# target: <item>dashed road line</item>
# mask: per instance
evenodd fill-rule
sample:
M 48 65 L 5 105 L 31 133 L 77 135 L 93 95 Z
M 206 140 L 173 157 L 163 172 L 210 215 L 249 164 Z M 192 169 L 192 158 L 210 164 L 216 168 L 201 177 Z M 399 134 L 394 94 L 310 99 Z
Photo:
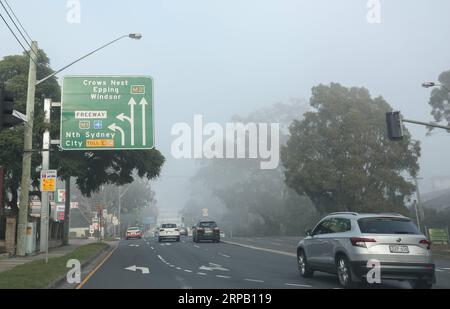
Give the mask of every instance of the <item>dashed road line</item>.
M 176 268 L 177 270 L 181 270 L 183 268 L 177 267 Z
M 263 280 L 251 279 L 244 279 L 244 281 L 253 282 L 264 283 L 264 281 Z
M 313 287 L 309 285 L 295 284 L 288 283 L 284 284 L 287 286 L 300 287 L 305 287 L 309 288 Z
M 217 279 L 218 278 L 230 279 L 231 277 L 230 276 L 216 275 Z
M 201 248 L 197 245 L 194 245 L 195 248 Z
M 189 273 L 193 273 L 192 272 L 191 270 L 186 269 L 184 271 Z
M 219 253 L 220 256 L 227 258 L 231 258 L 231 256 L 225 255 L 227 254 Z
M 206 273 L 198 272 L 197 271 L 197 275 L 206 276 L 207 274 Z

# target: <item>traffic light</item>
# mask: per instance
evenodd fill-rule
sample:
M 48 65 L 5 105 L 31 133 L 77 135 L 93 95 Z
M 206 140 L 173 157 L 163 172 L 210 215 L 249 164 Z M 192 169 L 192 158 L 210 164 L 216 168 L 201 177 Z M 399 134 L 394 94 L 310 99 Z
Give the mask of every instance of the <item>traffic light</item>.
M 7 128 L 9 128 L 22 123 L 24 121 L 23 120 L 15 116 L 14 105 L 14 100 L 11 96 L 7 95 L 3 88 L 0 87 L 0 130 Z
M 403 125 L 401 113 L 398 111 L 394 112 L 390 112 L 386 114 L 386 116 L 388 135 L 389 139 L 393 141 L 398 141 L 402 140 L 404 136 L 403 129 Z

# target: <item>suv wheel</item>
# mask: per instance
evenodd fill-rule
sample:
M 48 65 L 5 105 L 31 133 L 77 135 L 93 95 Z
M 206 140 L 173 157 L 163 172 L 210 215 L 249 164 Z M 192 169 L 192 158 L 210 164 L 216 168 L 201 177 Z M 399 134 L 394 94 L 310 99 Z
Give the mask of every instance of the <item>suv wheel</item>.
M 299 251 L 297 256 L 298 268 L 301 276 L 305 278 L 312 277 L 314 272 L 314 270 L 308 265 L 306 256 L 304 252 L 305 251 Z
M 342 255 L 338 257 L 336 261 L 337 273 L 339 281 L 342 287 L 347 288 L 351 288 L 353 285 L 352 276 L 351 272 L 350 265 L 347 258 Z
M 413 280 L 410 282 L 413 289 L 431 289 L 433 284 L 430 282 L 426 280 Z

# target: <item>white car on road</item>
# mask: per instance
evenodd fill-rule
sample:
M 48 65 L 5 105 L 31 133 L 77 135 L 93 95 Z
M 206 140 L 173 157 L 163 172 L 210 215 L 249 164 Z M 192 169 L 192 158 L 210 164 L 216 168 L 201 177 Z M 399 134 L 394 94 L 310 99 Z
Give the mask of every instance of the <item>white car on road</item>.
M 161 224 L 161 225 L 158 229 L 158 242 L 161 242 L 165 240 L 174 240 L 178 242 L 180 241 L 180 230 L 176 224 L 170 223 L 164 223 L 166 224 Z

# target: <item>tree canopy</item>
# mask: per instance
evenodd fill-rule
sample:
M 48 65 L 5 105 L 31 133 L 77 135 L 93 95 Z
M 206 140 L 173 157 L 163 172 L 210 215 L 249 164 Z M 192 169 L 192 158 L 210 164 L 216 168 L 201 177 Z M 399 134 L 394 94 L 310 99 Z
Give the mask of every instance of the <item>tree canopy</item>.
M 285 169 L 286 183 L 298 193 L 307 195 L 320 213 L 324 214 L 336 211 L 361 211 L 370 212 L 389 211 L 406 212 L 405 203 L 414 191 L 414 185 L 405 178 L 416 175 L 419 169 L 420 143 L 412 140 L 409 134 L 405 129 L 406 138 L 401 142 L 392 142 L 388 139 L 385 114 L 393 109 L 382 97 L 372 98 L 366 88 L 347 88 L 335 83 L 328 85 L 320 85 L 313 88 L 310 103 L 313 110 L 304 114 L 304 119 L 294 121 L 290 128 L 290 137 L 286 147 L 282 149 L 282 159 Z
M 437 87 L 433 89 L 429 102 L 429 105 L 433 108 L 431 113 L 437 122 L 446 122 L 449 127 L 450 125 L 450 70 L 441 73 L 438 79 L 439 81 L 445 87 Z

